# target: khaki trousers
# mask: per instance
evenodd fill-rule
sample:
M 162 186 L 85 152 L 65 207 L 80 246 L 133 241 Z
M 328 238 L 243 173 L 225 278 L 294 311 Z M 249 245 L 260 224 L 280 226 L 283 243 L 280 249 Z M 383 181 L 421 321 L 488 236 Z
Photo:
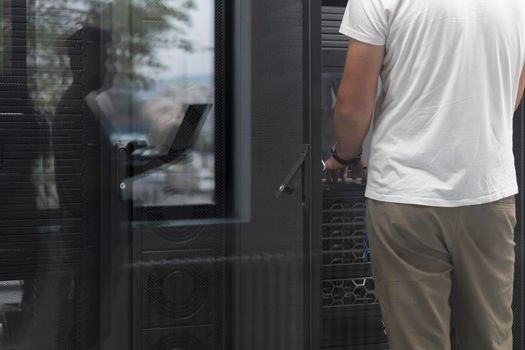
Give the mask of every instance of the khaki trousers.
M 513 321 L 512 304 L 515 254 L 514 229 L 516 224 L 515 197 L 511 196 L 491 203 L 451 208 L 389 203 L 369 199 L 366 214 L 373 276 L 391 350 L 450 350 L 450 333 L 451 305 L 454 312 L 455 329 L 461 350 L 512 350 L 512 325 Z

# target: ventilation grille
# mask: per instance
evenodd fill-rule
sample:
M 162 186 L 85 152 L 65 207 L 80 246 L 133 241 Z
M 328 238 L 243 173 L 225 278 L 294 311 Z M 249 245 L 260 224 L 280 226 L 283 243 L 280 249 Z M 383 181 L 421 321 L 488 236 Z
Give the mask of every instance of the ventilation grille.
M 193 350 L 207 350 L 222 349 L 221 345 L 216 343 L 214 336 L 214 328 L 210 326 L 196 326 L 194 327 L 189 327 L 171 328 L 160 330 L 147 330 L 142 332 L 142 341 L 139 348 L 141 350 L 172 350 L 176 349 Z
M 243 311 L 243 318 L 250 321 L 243 324 L 241 333 L 236 334 L 237 349 L 295 349 L 297 345 L 297 339 L 300 331 L 294 326 L 301 323 L 300 314 L 304 307 L 301 296 L 297 292 L 301 286 L 302 270 L 302 255 L 294 253 L 284 254 L 249 255 L 242 256 L 236 274 L 234 290 L 238 293 L 234 298 L 234 302 L 240 304 Z
M 134 266 L 133 270 L 134 288 L 133 294 L 134 303 L 140 307 L 133 308 L 134 332 L 137 336 L 137 345 L 134 349 L 148 350 L 195 349 L 219 349 L 223 347 L 215 342 L 221 342 L 225 323 L 224 302 L 226 295 L 226 261 L 224 257 L 225 229 L 224 225 L 186 226 L 175 226 L 161 223 L 155 225 L 135 228 L 133 235 Z
M 144 228 L 137 231 L 137 249 L 141 252 L 160 252 L 168 250 L 174 250 L 210 248 L 221 250 L 224 243 L 224 227 L 214 226 L 216 225 L 202 226 L 197 225 L 191 226 L 165 226 L 159 225 L 155 227 Z
M 83 94 L 85 81 L 70 85 L 71 71 L 84 72 L 85 37 L 65 41 L 66 34 L 79 22 L 80 11 L 58 6 L 55 2 L 16 0 L 1 0 L 0 5 L 0 256 L 0 275 L 5 282 L 0 282 L 0 334 L 0 349 L 63 350 L 92 348 L 98 340 L 93 336 L 85 337 L 86 333 L 97 326 L 98 314 L 97 256 L 95 243 L 91 252 L 87 250 L 87 235 L 99 236 L 97 231 L 87 229 L 89 224 L 97 228 L 96 220 L 86 220 L 88 209 L 84 180 L 86 176 L 85 153 Z M 69 64 L 64 52 L 67 46 L 72 56 L 78 57 Z M 98 216 L 99 206 L 95 201 L 91 202 Z
M 323 203 L 323 229 L 322 234 L 323 266 L 366 264 L 370 263 L 370 254 L 366 232 L 365 217 L 365 207 L 364 197 L 361 196 L 325 197 Z
M 322 289 L 321 293 L 323 320 L 322 349 L 388 349 L 388 345 L 371 270 L 371 260 L 365 218 L 366 203 L 363 186 L 350 184 L 323 184 L 322 238 Z
M 210 276 L 204 269 L 197 267 L 180 267 L 176 268 L 160 268 L 152 272 L 147 276 L 146 287 L 146 301 L 147 305 L 160 315 L 173 319 L 181 319 L 191 317 L 197 313 L 205 305 L 208 298 L 210 286 Z
M 334 228 L 330 225 L 324 227 L 322 240 L 323 254 L 323 265 L 326 266 L 370 263 L 370 255 L 367 238 L 365 234 L 365 228 L 363 224 L 359 223 L 355 225 L 338 226 Z
M 37 7 L 29 7 L 26 1 L 5 0 L 0 3 L 0 25 L 2 29 L 0 38 L 0 99 L 0 273 L 18 271 L 18 272 L 63 270 L 72 264 L 80 262 L 81 250 L 83 246 L 85 207 L 83 176 L 84 166 L 82 143 L 82 106 L 79 85 L 70 89 L 70 97 L 57 92 L 57 103 L 62 95 L 62 108 L 57 112 L 60 116 L 52 123 L 53 113 L 37 108 L 43 101 L 38 91 L 51 92 L 61 79 L 47 79 L 49 85 L 37 87 L 36 76 L 42 74 L 65 76 L 70 70 L 68 65 L 56 64 L 56 57 L 46 56 L 45 52 L 64 49 L 67 45 L 64 40 L 49 41 L 41 32 L 36 22 L 45 20 L 56 26 L 57 21 L 69 22 L 63 10 L 63 17 L 36 18 Z M 71 54 L 79 56 L 83 54 L 82 38 L 78 38 L 71 46 Z M 40 52 L 40 57 L 35 52 L 36 41 L 47 49 Z M 81 62 L 72 69 L 82 70 Z
M 331 309 L 323 311 L 322 336 L 323 334 L 322 349 L 353 350 L 385 350 L 389 349 L 388 342 L 380 310 L 379 305 L 364 305 L 357 306 L 350 311 L 336 313 Z
M 374 278 L 368 277 L 362 278 L 341 279 L 335 280 L 323 280 L 323 307 L 345 306 L 369 304 L 377 304 L 378 302 L 375 292 Z
M 72 279 L 65 276 L 48 278 L 19 280 L 0 281 L 0 303 L 2 307 L 2 315 L 0 319 L 0 349 L 24 349 L 45 350 L 50 349 L 71 350 L 75 348 L 72 343 L 76 330 L 74 319 L 75 299 L 70 298 L 75 292 L 75 285 Z
M 341 50 L 346 51 L 348 43 L 348 38 L 338 32 L 343 18 L 345 7 L 322 6 L 322 25 L 321 29 L 322 41 L 322 47 L 325 51 L 326 49 L 337 50 Z
M 143 255 L 144 260 L 138 263 L 137 283 L 142 286 L 137 292 L 142 301 L 141 311 L 137 315 L 143 328 L 205 324 L 216 324 L 219 310 L 220 310 L 220 287 L 219 282 L 222 278 L 221 262 L 219 258 L 213 255 L 215 250 L 203 250 L 168 251 L 160 253 L 148 253 Z

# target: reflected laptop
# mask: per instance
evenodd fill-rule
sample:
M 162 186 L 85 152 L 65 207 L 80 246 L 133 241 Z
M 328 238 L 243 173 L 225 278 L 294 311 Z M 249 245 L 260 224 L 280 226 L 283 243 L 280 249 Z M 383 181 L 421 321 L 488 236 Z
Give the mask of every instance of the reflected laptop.
M 154 145 L 149 146 L 145 145 L 134 150 L 131 155 L 140 159 L 157 158 L 162 157 L 166 162 L 177 158 L 186 152 L 192 149 L 212 107 L 212 104 L 190 104 L 187 107 L 181 124 L 173 128 L 167 138 L 173 140 L 168 150 L 163 152 Z

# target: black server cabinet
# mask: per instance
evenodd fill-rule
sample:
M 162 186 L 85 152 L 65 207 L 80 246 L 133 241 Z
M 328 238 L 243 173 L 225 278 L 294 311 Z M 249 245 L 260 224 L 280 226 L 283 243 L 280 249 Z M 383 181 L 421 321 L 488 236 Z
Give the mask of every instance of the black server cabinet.
M 87 349 L 98 341 L 98 234 L 95 229 L 98 215 L 93 209 L 95 199 L 85 195 L 88 185 L 84 180 L 89 174 L 89 151 L 86 147 L 88 140 L 83 126 L 87 123 L 81 100 L 82 92 L 89 87 L 73 84 L 57 110 L 53 129 L 48 114 L 35 106 L 39 101 L 34 92 L 35 61 L 43 59 L 30 49 L 30 43 L 38 34 L 34 26 L 34 1 L 9 0 L 0 2 L 1 44 L 0 87 L 0 244 L 2 251 L 0 266 L 0 302 L 3 306 L 0 322 L 0 349 Z M 88 50 L 84 34 L 77 37 L 56 41 L 53 45 L 70 48 L 70 53 L 81 59 Z M 56 197 L 51 201 L 49 194 L 52 189 L 45 180 L 47 170 L 52 162 L 52 153 L 57 177 Z M 71 62 L 76 70 L 83 71 L 84 61 Z
M 250 41 L 249 51 L 251 98 L 250 117 L 251 121 L 250 138 L 251 151 L 250 162 L 244 165 L 251 169 L 250 179 L 251 199 L 245 204 L 251 208 L 250 220 L 234 225 L 230 231 L 232 256 L 229 280 L 231 281 L 231 341 L 227 350 L 264 349 L 279 349 L 294 350 L 307 349 L 309 336 L 304 321 L 310 305 L 304 285 L 307 278 L 304 265 L 308 260 L 303 248 L 306 226 L 302 218 L 307 216 L 305 198 L 308 194 L 305 190 L 307 181 L 301 176 L 301 162 L 308 151 L 308 139 L 303 134 L 307 124 L 303 119 L 306 113 L 304 93 L 308 86 L 303 72 L 308 68 L 303 64 L 306 43 L 304 15 L 308 9 L 307 2 L 300 0 L 274 0 L 254 1 L 240 0 L 251 8 L 241 16 L 243 20 L 249 19 L 243 35 Z M 295 189 L 274 198 L 281 186 Z
M 311 275 L 321 279 L 321 320 L 320 341 L 322 349 L 388 349 L 388 340 L 384 329 L 378 300 L 374 294 L 374 285 L 370 265 L 370 252 L 368 248 L 364 218 L 365 202 L 364 193 L 366 178 L 359 178 L 344 184 L 324 181 L 322 185 L 322 221 L 318 236 L 321 244 L 317 251 L 321 257 L 319 276 Z M 319 112 L 321 121 L 311 121 L 312 125 L 320 126 L 321 138 L 318 143 L 324 158 L 329 156 L 328 150 L 335 141 L 332 128 L 333 108 L 340 79 L 343 71 L 348 39 L 339 33 L 339 28 L 347 2 L 343 0 L 323 0 L 318 9 L 320 17 L 311 17 L 320 21 L 319 30 L 311 30 L 311 49 L 320 51 L 320 56 L 313 62 L 312 75 L 317 74 L 320 81 L 320 101 Z M 516 249 L 515 282 L 513 307 L 514 313 L 514 349 L 520 350 L 524 349 L 523 308 L 523 226 L 522 221 L 524 217 L 523 177 L 524 147 L 524 110 L 521 106 L 514 117 L 514 149 L 520 192 L 517 198 L 517 210 L 518 222 L 515 233 Z M 454 324 L 451 320 L 451 341 L 453 349 L 458 349 L 455 339 Z M 313 113 L 311 118 L 319 117 Z
M 169 349 L 178 348 L 201 349 L 224 349 L 226 281 L 225 270 L 225 228 L 219 225 L 210 226 L 191 226 L 144 228 L 134 230 L 133 255 L 134 262 L 132 284 L 133 326 L 132 331 L 133 349 Z

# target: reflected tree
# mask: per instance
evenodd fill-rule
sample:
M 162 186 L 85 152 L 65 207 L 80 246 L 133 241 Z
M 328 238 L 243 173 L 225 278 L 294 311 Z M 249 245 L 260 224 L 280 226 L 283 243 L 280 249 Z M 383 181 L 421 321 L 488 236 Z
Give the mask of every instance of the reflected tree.
M 186 36 L 186 30 L 191 24 L 191 11 L 197 8 L 194 0 L 140 0 L 129 3 L 129 12 L 123 11 L 115 11 L 113 18 L 113 23 L 122 28 L 114 28 L 119 36 L 115 43 L 116 52 L 117 78 L 116 84 L 136 88 L 147 88 L 152 81 L 151 76 L 156 75 L 165 68 L 159 60 L 157 55 L 158 49 L 169 48 L 176 48 L 192 52 L 193 46 L 190 40 Z
M 81 27 L 86 25 L 99 27 L 113 32 L 111 51 L 116 71 L 114 84 L 131 89 L 145 89 L 151 84 L 153 75 L 158 76 L 164 68 L 157 55 L 157 50 L 165 48 L 176 48 L 192 52 L 193 46 L 186 34 L 186 29 L 192 25 L 191 12 L 197 8 L 195 0 L 55 0 L 31 0 L 29 20 L 29 29 L 34 38 L 28 40 L 30 73 L 29 71 L 30 90 L 38 110 L 49 116 L 53 115 L 54 109 L 63 93 L 71 83 L 72 77 L 65 42 L 66 38 Z
M 58 103 L 73 81 L 72 69 L 82 69 L 82 67 L 72 67 L 68 53 L 70 46 L 67 39 L 80 29 L 87 26 L 101 28 L 111 33 L 111 44 L 106 46 L 112 51 L 108 53 L 116 70 L 113 82 L 106 82 L 124 90 L 146 89 L 152 84 L 154 76 L 162 76 L 163 66 L 156 51 L 165 48 L 177 48 L 187 51 L 193 51 L 193 46 L 186 34 L 186 29 L 192 25 L 192 12 L 198 8 L 195 0 L 28 0 L 28 86 L 36 112 L 46 124 L 52 125 Z M 55 188 L 55 163 L 53 155 L 41 155 L 33 170 L 35 186 L 39 188 Z M 56 189 L 42 192 L 50 194 L 40 196 L 38 202 L 44 203 L 42 209 L 53 209 L 56 205 Z M 82 50 L 85 44 L 80 39 L 78 50 Z

